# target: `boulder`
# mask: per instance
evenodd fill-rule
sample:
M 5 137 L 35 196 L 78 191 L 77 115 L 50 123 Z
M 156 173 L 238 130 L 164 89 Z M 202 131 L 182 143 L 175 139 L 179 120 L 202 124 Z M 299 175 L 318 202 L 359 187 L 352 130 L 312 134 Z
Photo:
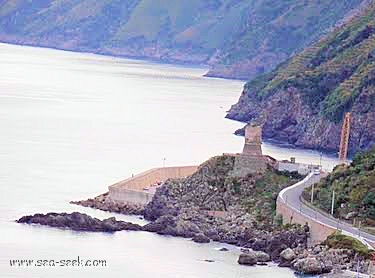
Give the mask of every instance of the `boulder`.
M 280 253 L 280 262 L 278 266 L 281 267 L 290 267 L 292 266 L 292 262 L 297 256 L 295 252 L 290 248 L 288 248 L 284 250 Z
M 211 240 L 216 241 L 220 241 L 220 237 L 218 233 L 215 229 L 207 229 L 209 230 L 205 231 L 205 235 L 211 239 Z
M 322 272 L 325 273 L 330 273 L 333 269 L 333 265 L 332 261 L 328 260 L 324 260 L 326 261 L 322 262 Z
M 288 248 L 284 250 L 280 253 L 280 257 L 281 261 L 289 261 L 289 262 L 295 259 L 296 258 L 296 254 L 295 253 L 291 248 Z
M 201 233 L 199 228 L 196 224 L 191 221 L 181 220 L 179 220 L 176 225 L 176 230 L 179 236 L 187 238 L 191 238 L 192 237 L 196 234 L 200 234 Z
M 312 275 L 318 275 L 323 273 L 323 269 L 320 261 L 315 257 L 306 257 L 308 258 L 298 259 L 293 265 L 293 269 L 297 271 L 298 273 Z
M 143 230 L 148 232 L 159 233 L 166 228 L 165 227 L 165 226 L 160 223 L 152 222 L 149 223 L 143 226 Z
M 263 263 L 271 261 L 271 257 L 267 253 L 260 251 L 252 251 L 254 252 L 257 259 L 257 262 Z
M 210 239 L 206 236 L 203 234 L 202 233 L 194 235 L 193 239 L 192 240 L 197 243 L 209 243 L 210 241 Z
M 250 252 L 252 253 L 246 253 L 240 254 L 239 258 L 238 259 L 238 263 L 242 265 L 252 265 L 250 266 L 257 264 L 257 258 L 254 252 Z

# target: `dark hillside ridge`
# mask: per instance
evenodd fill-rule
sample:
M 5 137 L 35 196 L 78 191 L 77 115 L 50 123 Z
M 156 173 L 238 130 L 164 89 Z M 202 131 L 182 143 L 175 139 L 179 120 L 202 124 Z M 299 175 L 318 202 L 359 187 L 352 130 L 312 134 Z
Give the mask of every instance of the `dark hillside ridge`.
M 165 62 L 210 65 L 211 69 L 207 75 L 248 80 L 259 74 L 268 72 L 295 52 L 302 49 L 316 40 L 330 28 L 369 0 L 331 0 L 311 1 L 289 0 L 195 0 L 188 1 L 180 0 L 103 0 L 99 1 L 85 0 L 36 0 L 32 1 L 20 0 L 0 0 L 0 41 L 19 44 L 25 44 L 71 50 L 117 55 L 136 58 L 145 58 Z
M 352 125 L 349 148 L 352 153 L 370 148 L 375 142 L 375 6 L 373 2 L 364 13 L 331 33 L 316 43 L 277 67 L 277 69 L 268 74 L 263 75 L 247 83 L 238 103 L 234 105 L 226 117 L 246 122 L 253 121 L 260 121 L 264 123 L 263 137 L 289 143 L 296 146 L 337 151 L 339 146 L 342 124 L 345 112 L 352 111 Z

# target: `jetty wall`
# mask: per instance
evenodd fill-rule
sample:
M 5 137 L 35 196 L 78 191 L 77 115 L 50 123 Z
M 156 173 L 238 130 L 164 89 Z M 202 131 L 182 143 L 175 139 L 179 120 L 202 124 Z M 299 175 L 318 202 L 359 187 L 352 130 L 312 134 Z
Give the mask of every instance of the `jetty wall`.
M 194 173 L 198 168 L 198 166 L 178 166 L 174 167 L 168 167 L 154 168 L 136 175 L 132 177 L 125 180 L 119 182 L 113 185 L 109 186 L 109 198 L 114 201 L 119 202 L 123 202 L 144 205 L 151 201 L 157 187 L 160 183 L 164 182 L 169 179 L 172 179 L 186 177 Z

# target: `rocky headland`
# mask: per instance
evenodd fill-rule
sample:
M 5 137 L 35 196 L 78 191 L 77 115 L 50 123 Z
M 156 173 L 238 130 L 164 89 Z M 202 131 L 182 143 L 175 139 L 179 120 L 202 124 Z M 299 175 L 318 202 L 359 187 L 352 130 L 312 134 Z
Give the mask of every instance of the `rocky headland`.
M 106 232 L 125 231 L 144 231 L 173 236 L 189 238 L 198 243 L 208 243 L 212 241 L 226 243 L 241 247 L 242 252 L 237 263 L 244 265 L 262 265 L 271 261 L 279 263 L 279 267 L 289 267 L 300 273 L 309 274 L 316 274 L 327 273 L 333 270 L 350 269 L 356 269 L 358 259 L 362 262 L 361 271 L 366 272 L 368 268 L 368 261 L 365 255 L 359 253 L 352 249 L 347 249 L 325 243 L 308 249 L 309 230 L 308 226 L 290 225 L 283 225 L 281 217 L 275 214 L 275 202 L 279 191 L 300 179 L 301 177 L 279 172 L 270 167 L 264 172 L 250 174 L 245 177 L 237 177 L 233 175 L 235 160 L 234 156 L 221 156 L 213 158 L 201 165 L 196 173 L 186 178 L 169 180 L 156 190 L 153 200 L 143 209 L 139 210 L 150 223 L 143 226 L 125 222 L 110 218 L 102 221 L 80 213 L 66 214 L 49 213 L 45 215 L 39 214 L 23 217 L 16 222 L 23 223 L 38 224 L 81 231 Z M 107 195 L 102 195 L 97 198 L 79 203 L 88 207 L 103 208 L 107 211 L 113 211 L 121 213 L 136 212 L 126 207 L 122 208 L 108 205 Z

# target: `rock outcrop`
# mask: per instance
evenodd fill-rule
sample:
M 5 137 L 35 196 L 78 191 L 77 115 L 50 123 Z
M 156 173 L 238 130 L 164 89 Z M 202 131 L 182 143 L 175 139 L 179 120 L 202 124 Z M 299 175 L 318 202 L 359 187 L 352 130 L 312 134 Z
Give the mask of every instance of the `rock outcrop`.
M 270 260 L 278 260 L 281 251 L 288 247 L 295 248 L 300 244 L 306 245 L 308 233 L 303 227 L 292 226 L 288 228 L 281 228 L 273 223 L 273 207 L 278 192 L 288 184 L 294 183 L 298 180 L 280 174 L 271 169 L 257 173 L 250 174 L 245 177 L 236 177 L 231 174 L 235 165 L 235 157 L 227 155 L 213 158 L 201 165 L 196 173 L 184 179 L 166 181 L 157 191 L 152 201 L 145 207 L 144 214 L 145 218 L 153 222 L 146 225 L 143 229 L 163 234 L 192 238 L 198 242 L 207 242 L 211 240 L 253 249 L 257 258 L 257 262 L 266 262 Z
M 293 265 L 293 268 L 298 272 L 302 274 L 313 274 L 311 275 L 322 274 L 323 272 L 321 262 L 314 257 L 308 257 L 306 258 L 300 259 L 296 261 Z
M 71 201 L 70 203 L 72 204 L 98 209 L 105 211 L 118 213 L 132 215 L 142 215 L 144 210 L 144 208 L 142 205 L 129 203 L 122 203 L 116 202 L 112 200 L 108 197 L 108 193 L 104 193 L 92 199 L 91 198 L 86 200 L 78 201 Z
M 257 258 L 255 254 L 253 253 L 244 253 L 239 256 L 238 263 L 242 265 L 250 265 L 250 266 L 258 264 L 257 263 Z
M 56 213 L 38 214 L 27 216 L 22 217 L 16 221 L 19 223 L 32 224 L 37 224 L 49 226 L 59 228 L 66 228 L 77 231 L 102 232 L 113 232 L 125 230 L 130 231 L 141 231 L 142 227 L 139 225 L 127 222 L 121 221 L 117 221 L 114 217 L 103 220 L 91 217 L 85 214 L 77 212 L 70 213 L 72 214 L 64 213 Z
M 202 233 L 198 234 L 197 234 L 193 236 L 192 240 L 197 243 L 208 243 L 210 242 L 210 238 L 205 235 Z
M 280 253 L 280 261 L 279 266 L 282 267 L 291 267 L 292 261 L 296 258 L 296 254 L 295 253 L 291 248 L 288 248 L 284 250 Z
M 239 255 L 238 263 L 244 265 L 248 265 L 263 264 L 271 261 L 271 257 L 266 253 L 261 251 L 257 251 L 246 249 L 242 249 L 243 253 Z

